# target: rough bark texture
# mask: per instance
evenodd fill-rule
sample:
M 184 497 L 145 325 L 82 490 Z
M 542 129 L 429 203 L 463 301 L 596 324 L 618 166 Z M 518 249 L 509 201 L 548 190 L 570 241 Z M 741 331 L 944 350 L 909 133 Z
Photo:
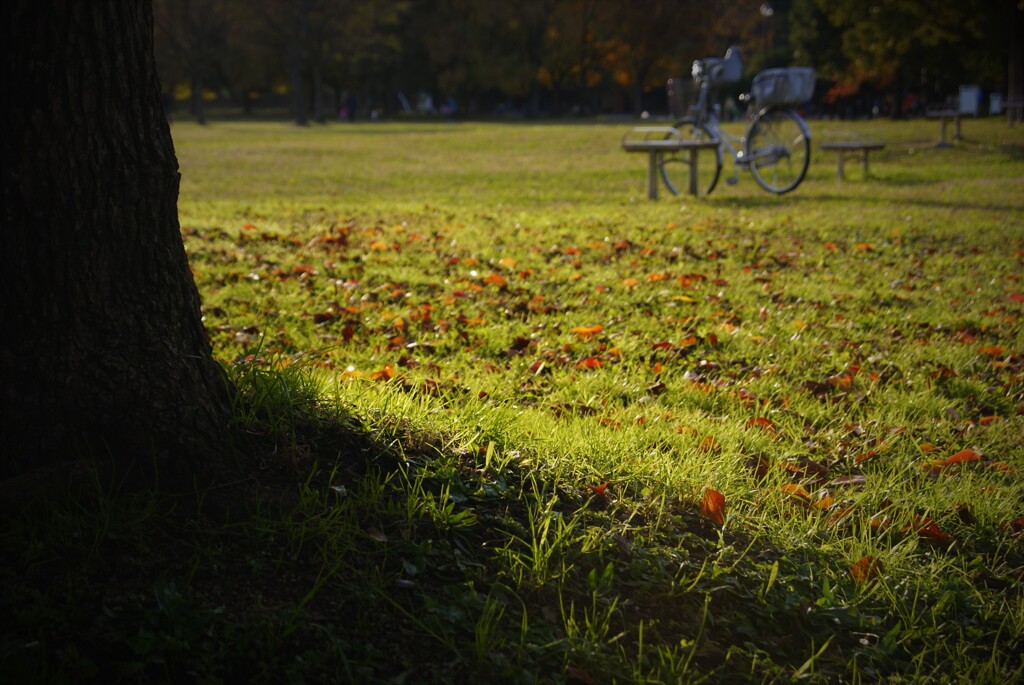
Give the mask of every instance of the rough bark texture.
M 2 155 L 3 173 L 3 224 L 0 228 L 0 271 L 5 281 L 0 304 L 0 477 L 83 456 L 110 458 L 115 466 L 156 462 L 180 476 L 200 472 L 226 435 L 229 402 L 225 384 L 202 328 L 198 295 L 184 251 L 177 218 L 178 167 L 160 96 L 152 48 L 151 3 L 119 0 L 9 0 L 3 9 L 5 42 Z

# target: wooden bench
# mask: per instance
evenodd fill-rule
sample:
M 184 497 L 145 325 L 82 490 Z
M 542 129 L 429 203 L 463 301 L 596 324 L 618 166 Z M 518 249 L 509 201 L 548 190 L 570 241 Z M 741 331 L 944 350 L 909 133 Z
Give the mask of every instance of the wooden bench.
M 847 156 L 860 155 L 864 176 L 867 177 L 869 172 L 868 158 L 869 152 L 880 150 L 885 147 L 885 143 L 877 141 L 835 141 L 820 143 L 820 149 L 836 152 L 837 158 L 836 176 L 839 181 L 845 180 L 844 163 Z
M 689 183 L 688 192 L 694 196 L 698 196 L 698 152 L 702 149 L 712 149 L 718 147 L 719 143 L 718 139 L 704 140 L 683 139 L 680 131 L 673 127 L 638 127 L 626 134 L 622 140 L 622 148 L 627 152 L 648 152 L 647 190 L 649 199 L 657 199 L 659 170 L 665 153 L 689 150 Z
M 952 146 L 946 141 L 946 135 L 947 125 L 950 121 L 954 121 L 954 134 L 953 141 L 961 141 L 961 111 L 954 109 L 944 109 L 942 110 L 930 110 L 925 113 L 928 118 L 940 120 L 940 140 L 935 147 L 943 148 Z

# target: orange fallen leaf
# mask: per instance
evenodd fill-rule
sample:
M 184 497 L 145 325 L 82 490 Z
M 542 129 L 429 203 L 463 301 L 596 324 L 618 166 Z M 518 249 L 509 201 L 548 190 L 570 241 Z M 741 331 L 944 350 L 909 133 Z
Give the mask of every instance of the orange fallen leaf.
M 855 511 L 853 507 L 846 507 L 835 510 L 829 517 L 828 522 L 833 525 L 838 525 Z
M 392 379 L 395 375 L 394 367 L 390 365 L 385 365 L 380 369 L 369 374 L 368 373 L 368 378 L 372 380 L 382 380 L 387 381 Z
M 499 286 L 503 286 L 507 285 L 507 280 L 501 275 L 496 273 L 492 273 L 483 279 L 485 283 L 492 285 Z
M 1001 346 L 992 345 L 990 346 L 983 346 L 979 348 L 979 352 L 988 356 L 995 357 L 1001 356 L 1005 352 L 1005 348 Z
M 854 581 L 859 584 L 865 583 L 879 576 L 884 570 L 880 561 L 871 556 L 865 556 L 850 566 L 849 572 Z
M 803 504 L 809 504 L 811 499 L 810 494 L 802 486 L 794 484 L 785 484 L 780 486 L 780 490 Z
M 848 389 L 852 387 L 854 382 L 854 375 L 848 373 L 832 376 L 826 379 L 828 384 L 833 387 L 841 389 Z
M 775 434 L 775 426 L 772 421 L 764 417 L 751 418 L 746 423 L 746 427 L 758 427 L 769 433 Z
M 603 326 L 599 325 L 592 325 L 590 326 L 585 326 L 573 327 L 570 331 L 586 339 L 587 339 L 603 331 Z
M 722 527 L 725 522 L 725 498 L 723 494 L 713 489 L 705 489 L 702 500 L 701 507 L 701 513 L 704 517 Z
M 945 460 L 947 465 L 966 462 L 977 461 L 981 460 L 981 455 L 969 448 L 960 451 Z
M 705 453 L 718 453 L 721 449 L 719 444 L 713 436 L 709 435 L 703 438 L 698 446 L 698 451 Z
M 607 488 L 609 484 L 607 482 L 597 485 L 588 485 L 587 487 L 594 492 L 595 495 L 602 497 L 607 497 Z
M 826 511 L 832 507 L 835 502 L 833 497 L 829 495 L 820 498 L 812 503 L 813 507 L 822 511 Z
M 690 347 L 698 344 L 699 340 L 696 335 L 689 335 L 681 340 L 679 344 L 680 347 Z
M 935 459 L 929 460 L 921 467 L 933 475 L 936 475 L 948 467 L 969 462 L 979 461 L 982 459 L 981 455 L 968 448 L 962 450 L 951 456 L 945 459 Z
M 855 464 L 859 464 L 872 459 L 876 457 L 880 454 L 880 450 L 873 450 L 866 452 L 859 455 L 855 458 Z
M 600 368 L 603 364 L 600 359 L 596 357 L 590 356 L 580 361 L 576 364 L 577 368 L 584 368 L 591 369 Z
M 915 515 L 912 520 L 911 528 L 917 532 L 919 536 L 927 541 L 942 545 L 948 546 L 952 541 L 950 536 L 940 529 L 938 525 L 931 519 L 927 517 Z

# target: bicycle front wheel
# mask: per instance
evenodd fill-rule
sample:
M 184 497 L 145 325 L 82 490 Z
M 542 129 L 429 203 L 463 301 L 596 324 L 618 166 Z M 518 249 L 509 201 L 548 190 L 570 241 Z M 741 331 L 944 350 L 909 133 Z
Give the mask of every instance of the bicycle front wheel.
M 805 177 L 810 161 L 810 133 L 802 119 L 792 110 L 772 109 L 761 113 L 752 125 L 744 145 L 744 156 L 751 172 L 758 184 L 770 193 L 783 194 L 796 188 Z
M 661 174 L 666 187 L 675 195 L 688 191 L 690 176 L 690 151 L 686 150 L 663 155 L 661 161 Z M 722 167 L 722 159 L 721 146 L 711 148 L 702 148 L 697 151 L 697 180 L 696 187 L 699 196 L 706 196 L 715 189 Z M 674 127 L 680 131 L 684 140 L 703 141 L 715 140 L 716 138 L 706 126 L 691 118 L 687 118 L 677 123 Z

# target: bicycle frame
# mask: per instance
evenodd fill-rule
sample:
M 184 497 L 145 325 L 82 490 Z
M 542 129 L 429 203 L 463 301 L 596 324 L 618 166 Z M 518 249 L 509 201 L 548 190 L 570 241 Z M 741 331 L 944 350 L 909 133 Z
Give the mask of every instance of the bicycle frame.
M 723 130 L 717 115 L 710 105 L 712 87 L 707 76 L 701 76 L 700 81 L 700 86 L 697 103 L 689 107 L 688 111 L 694 116 L 697 122 L 706 126 L 718 139 L 722 147 L 727 150 L 734 163 L 733 177 L 727 181 L 734 183 L 738 181 L 738 167 L 748 168 L 753 160 L 744 158 L 743 150 L 747 135 L 735 136 Z M 745 129 L 747 133 L 760 114 L 759 112 Z M 741 100 L 745 100 L 748 96 L 742 95 Z M 731 144 L 736 142 L 736 148 Z

